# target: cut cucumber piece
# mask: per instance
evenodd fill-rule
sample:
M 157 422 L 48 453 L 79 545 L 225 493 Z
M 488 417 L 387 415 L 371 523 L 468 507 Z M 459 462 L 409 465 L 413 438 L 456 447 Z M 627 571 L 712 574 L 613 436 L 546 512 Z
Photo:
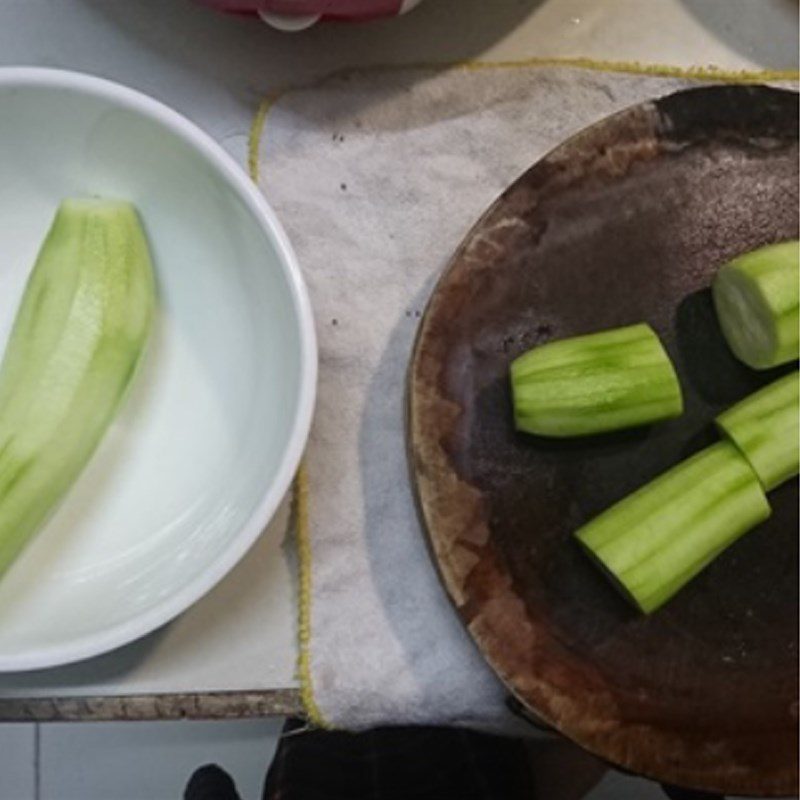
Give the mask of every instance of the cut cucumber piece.
M 579 541 L 595 560 L 601 564 L 627 596 L 646 614 L 656 610 L 734 541 L 770 515 L 770 508 L 762 486 L 749 464 L 736 447 L 728 442 L 719 442 L 679 464 L 607 510 L 575 533 Z
M 800 373 L 795 371 L 754 393 L 717 417 L 716 423 L 720 431 L 736 445 L 751 465 L 767 492 L 799 473 L 800 467 Z
M 734 259 L 721 268 L 712 285 L 712 292 L 717 315 L 724 335 L 731 349 L 738 359 L 754 369 L 766 369 L 797 359 L 799 326 L 798 306 L 800 299 L 800 244 L 795 240 L 763 247 Z
M 670 359 L 653 330 L 646 323 L 552 342 L 530 350 L 512 362 L 510 372 L 515 422 L 517 430 L 549 437 L 581 436 L 647 424 L 681 415 L 683 408 L 682 395 L 678 379 Z
M 106 431 L 127 389 L 144 348 L 154 311 L 154 281 L 148 246 L 135 210 L 129 203 L 101 200 L 67 200 L 60 206 L 26 286 L 0 370 L 0 571 L 4 571 L 79 475 Z

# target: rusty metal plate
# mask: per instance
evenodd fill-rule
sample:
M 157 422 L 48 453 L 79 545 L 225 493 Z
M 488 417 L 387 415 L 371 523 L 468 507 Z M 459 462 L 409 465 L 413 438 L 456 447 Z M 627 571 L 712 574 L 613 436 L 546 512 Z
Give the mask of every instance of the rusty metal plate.
M 524 704 L 570 738 L 612 763 L 666 782 L 715 791 L 770 796 L 797 791 L 798 495 L 795 483 L 770 494 L 774 516 L 727 551 L 665 607 L 649 618 L 631 610 L 571 538 L 577 526 L 716 437 L 711 422 L 716 413 L 780 374 L 752 372 L 732 358 L 713 315 L 708 287 L 719 265 L 736 254 L 768 242 L 798 236 L 798 101 L 796 93 L 762 87 L 726 86 L 685 91 L 626 110 L 578 134 L 535 165 L 502 195 L 466 237 L 432 295 L 418 335 L 409 378 L 409 455 L 422 518 L 443 582 L 471 635 L 499 676 Z M 678 369 L 685 393 L 686 411 L 682 418 L 641 430 L 567 441 L 540 439 L 514 433 L 506 368 L 520 352 L 545 341 L 646 320 L 658 331 Z

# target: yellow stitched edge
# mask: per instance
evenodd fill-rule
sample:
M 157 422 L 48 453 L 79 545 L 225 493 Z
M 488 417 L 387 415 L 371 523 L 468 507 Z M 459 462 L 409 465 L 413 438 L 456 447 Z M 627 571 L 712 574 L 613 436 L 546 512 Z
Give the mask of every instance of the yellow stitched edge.
M 287 92 L 310 88 L 321 84 L 330 79 L 356 72 L 376 72 L 387 73 L 405 71 L 462 69 L 468 71 L 544 67 L 561 67 L 644 76 L 680 78 L 699 81 L 709 80 L 728 83 L 756 83 L 768 81 L 800 81 L 800 70 L 785 69 L 735 70 L 720 68 L 713 65 L 684 67 L 653 63 L 648 64 L 632 61 L 606 61 L 583 57 L 532 57 L 517 61 L 485 61 L 479 60 L 443 62 L 431 61 L 389 64 L 375 64 L 337 69 L 310 83 L 287 86 L 272 94 L 262 105 L 261 111 L 265 112 Z M 261 130 L 263 126 L 263 115 L 261 121 Z
M 495 68 L 503 69 L 557 66 L 578 68 L 597 71 L 727 82 L 755 82 L 800 79 L 800 70 L 786 70 L 734 71 L 712 67 L 679 67 L 657 64 L 643 64 L 636 62 L 614 62 L 583 58 L 544 57 L 513 61 L 495 61 L 437 62 L 410 64 L 376 65 L 359 68 L 365 71 L 393 71 L 423 69 L 447 69 L 458 68 L 476 71 Z M 298 617 L 299 653 L 297 666 L 302 702 L 310 721 L 319 728 L 330 728 L 329 723 L 324 718 L 315 699 L 311 669 L 312 552 L 309 519 L 309 489 L 307 468 L 303 460 L 293 482 L 292 515 L 294 519 L 299 561 L 299 606 Z M 257 185 L 260 178 L 260 145 L 268 114 L 277 101 L 290 89 L 286 88 L 272 93 L 261 102 L 252 123 L 248 145 L 248 167 L 251 178 Z M 333 72 L 325 78 L 354 71 L 355 67 Z
M 311 635 L 312 581 L 311 571 L 312 555 L 309 520 L 309 492 L 307 466 L 302 462 L 295 477 L 293 505 L 299 562 L 299 652 L 297 669 L 301 687 L 301 698 L 309 720 L 316 726 L 322 728 L 329 727 L 316 702 L 314 695 L 310 661 L 311 657 L 310 646 Z
M 622 73 L 663 77 L 679 77 L 695 80 L 715 80 L 723 82 L 752 82 L 800 79 L 800 70 L 728 70 L 713 66 L 681 67 L 659 64 L 645 64 L 627 61 L 605 61 L 581 57 L 535 57 L 519 61 L 470 61 L 458 63 L 456 66 L 469 70 L 480 70 L 494 68 L 544 67 L 551 66 L 572 67 L 596 71 Z
M 260 176 L 260 164 L 259 149 L 264 127 L 268 113 L 272 107 L 282 95 L 283 91 L 278 91 L 269 95 L 260 103 L 252 124 L 248 140 L 248 170 L 251 178 L 258 185 Z
M 311 609 L 311 575 L 312 553 L 309 524 L 307 468 L 303 459 L 300 464 L 292 485 L 293 495 L 291 513 L 297 544 L 299 567 L 299 600 L 298 623 L 299 654 L 297 665 L 297 673 L 300 683 L 301 700 L 310 722 L 319 728 L 329 728 L 328 724 L 322 715 L 314 697 L 310 663 Z M 257 185 L 260 178 L 260 144 L 267 115 L 275 103 L 283 94 L 279 91 L 265 98 L 260 104 L 251 127 L 248 144 L 248 167 L 251 178 Z

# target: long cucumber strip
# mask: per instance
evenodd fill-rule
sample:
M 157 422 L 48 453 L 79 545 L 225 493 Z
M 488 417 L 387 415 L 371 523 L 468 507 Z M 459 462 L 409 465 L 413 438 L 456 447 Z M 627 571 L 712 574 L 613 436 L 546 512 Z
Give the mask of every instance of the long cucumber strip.
M 800 374 L 796 371 L 787 375 L 749 396 L 717 417 L 716 423 L 720 431 L 736 445 L 751 465 L 767 492 L 799 473 L 800 467 Z
M 713 299 L 721 328 L 732 351 L 742 362 L 755 369 L 765 369 L 797 359 L 799 354 L 800 242 L 793 240 L 763 247 L 741 256 L 724 265 L 717 274 L 712 286 Z
M 140 359 L 151 325 L 155 300 L 153 272 L 147 242 L 134 207 L 118 200 L 65 200 L 59 208 L 27 284 L 0 369 L 0 572 L 4 571 L 74 482 L 101 440 L 123 398 Z
M 749 464 L 736 447 L 728 442 L 720 442 L 702 451 L 671 469 L 604 512 L 576 532 L 578 540 L 595 560 L 600 563 L 628 597 L 646 614 L 656 610 L 734 541 L 770 515 L 770 508 L 762 486 Z
M 680 415 L 683 409 L 681 390 L 677 376 L 668 356 L 657 336 L 647 324 L 637 325 L 551 342 L 528 351 L 513 361 L 510 370 L 515 422 L 518 430 L 543 436 L 558 437 L 580 436 L 647 424 Z

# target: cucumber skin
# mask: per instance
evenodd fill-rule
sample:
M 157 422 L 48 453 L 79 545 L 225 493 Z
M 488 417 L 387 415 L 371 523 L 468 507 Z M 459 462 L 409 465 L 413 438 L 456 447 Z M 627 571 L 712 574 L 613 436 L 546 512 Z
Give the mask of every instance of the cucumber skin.
M 716 424 L 721 433 L 736 445 L 751 465 L 767 492 L 798 474 L 800 467 L 800 374 L 796 371 L 781 378 L 749 396 L 717 417 Z
M 0 573 L 6 569 L 72 485 L 95 450 L 124 397 L 140 359 L 151 327 L 155 301 L 154 279 L 147 243 L 134 207 L 117 201 L 67 200 L 59 208 L 27 284 L 0 369 Z
M 583 436 L 647 424 L 679 416 L 683 410 L 681 388 L 674 368 L 658 337 L 647 324 L 640 324 L 551 342 L 526 352 L 511 363 L 510 376 L 516 428 L 523 432 L 552 437 Z
M 627 597 L 643 612 L 651 613 L 661 606 L 726 548 L 753 527 L 770 516 L 770 507 L 761 484 L 747 461 L 735 446 L 728 442 L 719 442 L 679 464 L 608 509 L 575 533 L 578 540 L 593 558 L 601 565 Z
M 735 356 L 753 369 L 766 369 L 796 360 L 800 354 L 800 244 L 796 239 L 762 247 L 738 257 L 722 266 L 712 285 L 712 293 L 717 316 L 724 335 Z

